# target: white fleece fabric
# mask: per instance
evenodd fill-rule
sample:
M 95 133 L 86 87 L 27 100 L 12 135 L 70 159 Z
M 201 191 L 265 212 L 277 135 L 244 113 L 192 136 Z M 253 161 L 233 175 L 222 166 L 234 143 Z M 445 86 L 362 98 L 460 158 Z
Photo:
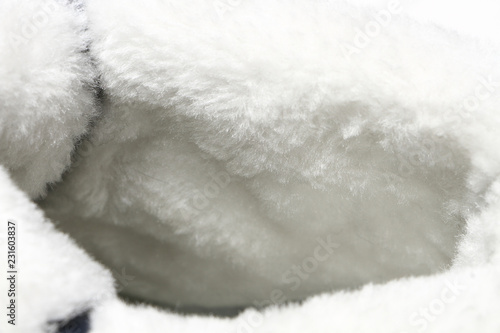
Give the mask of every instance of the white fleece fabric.
M 2 136 L 0 157 L 8 172 L 0 168 L 0 213 L 3 221 L 16 220 L 20 228 L 19 323 L 15 328 L 2 322 L 2 332 L 56 332 L 59 324 L 88 311 L 92 333 L 145 332 L 500 332 L 500 151 L 499 37 L 488 30 L 499 13 L 493 2 L 482 1 L 475 5 L 457 5 L 466 16 L 437 9 L 433 2 L 375 1 L 179 1 L 88 0 L 83 7 L 62 2 L 52 25 L 74 16 L 52 32 L 69 33 L 52 51 L 75 62 L 57 64 L 74 82 L 68 85 L 52 76 L 38 81 L 39 75 L 20 75 L 28 86 L 40 84 L 27 99 L 18 96 L 28 91 L 11 79 L 19 69 L 6 64 L 1 88 L 16 94 L 0 94 L 1 135 L 13 130 L 9 123 L 34 128 L 18 141 Z M 44 194 L 45 183 L 57 180 L 68 165 L 75 141 L 86 131 L 96 104 L 90 88 L 97 72 L 103 90 L 101 115 L 74 154 L 74 162 L 63 179 L 39 204 L 58 231 L 27 198 Z M 117 290 L 131 299 L 184 311 L 217 312 L 253 306 L 234 318 L 188 315 L 146 305 L 131 305 L 117 297 L 105 265 L 115 276 Z M 38 62 L 52 52 L 51 43 L 41 40 L 41 50 L 25 49 Z M 16 2 L 20 14 L 34 15 L 31 1 Z M 0 247 L 5 248 L 6 228 L 1 228 Z M 30 103 L 37 112 L 26 114 L 23 102 Z M 0 30 L 0 40 L 6 40 L 12 30 Z M 61 168 L 50 168 L 48 161 L 60 160 Z M 479 24 L 467 19 L 474 16 L 485 20 Z M 9 52 L 9 62 L 18 59 Z
M 137 279 L 123 288 L 126 295 L 180 308 L 244 307 L 276 301 L 300 300 L 317 293 L 445 270 L 451 265 L 467 219 L 484 206 L 483 196 L 500 171 L 497 128 L 500 124 L 498 84 L 498 51 L 475 40 L 461 39 L 441 29 L 419 24 L 404 14 L 402 4 L 393 0 L 380 9 L 360 8 L 341 1 L 248 1 L 226 9 L 207 1 L 146 2 L 138 9 L 134 1 L 89 1 L 87 7 L 92 48 L 105 94 L 103 118 L 96 126 L 76 167 L 43 204 L 50 216 L 102 262 L 116 271 L 126 270 Z
M 208 332 L 301 332 L 305 331 L 328 332 L 335 330 L 341 332 L 441 332 L 445 331 L 462 332 L 497 332 L 500 328 L 500 323 L 497 316 L 500 306 L 498 299 L 500 288 L 499 271 L 500 257 L 497 250 L 486 262 L 466 268 L 457 267 L 446 273 L 433 276 L 398 280 L 384 285 L 369 285 L 356 292 L 326 294 L 314 297 L 302 304 L 294 304 L 284 307 L 272 307 L 262 312 L 250 309 L 234 319 L 193 316 L 186 317 L 150 307 L 128 305 L 116 298 L 107 272 L 96 264 L 86 255 L 65 235 L 60 234 L 43 218 L 41 213 L 16 186 L 12 184 L 4 170 L 0 170 L 0 191 L 2 220 L 17 218 L 19 239 L 23 239 L 21 257 L 18 290 L 22 289 L 17 327 L 8 326 L 2 321 L 2 332 L 54 332 L 55 323 L 92 308 L 91 333 L 132 332 L 145 331 L 152 332 L 197 332 L 201 330 Z M 488 198 L 490 207 L 478 219 L 484 222 L 474 224 L 497 241 L 500 230 L 496 221 L 499 214 L 499 186 L 495 184 Z M 6 235 L 2 230 L 1 246 L 5 247 Z M 8 288 L 2 278 L 2 291 Z
M 97 305 L 114 296 L 113 281 L 109 272 L 91 259 L 82 249 L 78 248 L 69 236 L 56 231 L 52 223 L 46 219 L 41 211 L 11 180 L 3 167 L 0 167 L 0 218 L 2 222 L 2 229 L 0 233 L 0 249 L 7 251 L 7 224 L 9 220 L 16 224 L 17 241 L 15 245 L 16 251 L 16 288 L 11 288 L 11 282 L 6 278 L 12 276 L 8 272 L 6 251 L 0 263 L 2 274 L 0 281 L 0 301 L 2 305 L 2 319 L 0 323 L 0 332 L 53 333 L 59 323 L 90 310 Z M 15 326 L 9 325 L 6 308 L 12 298 L 11 292 L 15 293 L 16 305 L 16 315 Z
M 0 161 L 11 173 L 14 179 L 25 192 L 35 199 L 45 193 L 47 184 L 59 180 L 64 170 L 69 166 L 76 141 L 86 132 L 91 117 L 95 116 L 94 82 L 95 76 L 87 50 L 88 40 L 84 32 L 86 18 L 76 4 L 71 5 L 65 1 L 44 0 L 40 1 L 31 1 L 1 0 L 0 5 Z

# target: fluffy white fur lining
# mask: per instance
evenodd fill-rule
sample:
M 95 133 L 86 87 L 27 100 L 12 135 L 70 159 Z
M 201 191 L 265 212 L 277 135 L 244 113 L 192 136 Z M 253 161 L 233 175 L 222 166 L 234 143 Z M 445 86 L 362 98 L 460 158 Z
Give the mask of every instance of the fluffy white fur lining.
M 155 331 L 260 332 L 444 332 L 499 332 L 500 301 L 500 195 L 499 110 L 500 102 L 497 36 L 467 24 L 455 34 L 436 28 L 428 19 L 452 29 L 456 22 L 425 14 L 432 6 L 393 3 L 354 6 L 338 1 L 193 1 L 147 2 L 139 8 L 134 1 L 88 1 L 90 38 L 106 97 L 104 113 L 63 183 L 41 204 L 55 222 L 116 271 L 131 265 L 135 271 L 121 272 L 126 281 L 117 281 L 129 294 L 159 301 L 179 300 L 186 305 L 221 306 L 273 300 L 273 287 L 283 288 L 273 277 L 311 252 L 317 242 L 316 235 L 335 235 L 340 255 L 334 265 L 320 265 L 288 298 L 301 298 L 326 290 L 399 277 L 388 268 L 412 275 L 434 272 L 453 257 L 453 267 L 433 275 L 403 278 L 353 291 L 327 292 L 298 304 L 273 306 L 262 311 L 248 310 L 234 319 L 176 315 L 152 307 L 128 305 L 117 299 L 108 272 L 48 223 L 22 190 L 32 197 L 44 194 L 45 183 L 57 180 L 68 165 L 74 141 L 84 132 L 95 109 L 88 86 L 94 79 L 82 32 L 85 21 L 72 7 L 61 4 L 28 44 L 21 52 L 12 47 L 12 33 L 20 24 L 2 9 L 31 20 L 39 15 L 36 1 L 1 2 L 0 46 L 8 52 L 0 67 L 1 161 L 21 190 L 0 169 L 0 215 L 3 222 L 17 220 L 20 234 L 19 326 L 15 331 L 2 320 L 2 332 L 43 332 L 55 329 L 51 323 L 91 309 L 92 333 Z M 224 288 L 236 288 L 247 277 L 243 289 L 223 294 Z M 167 253 L 158 264 L 148 253 Z M 0 247 L 6 248 L 5 227 L 0 232 Z M 62 43 L 50 44 L 51 34 L 57 34 Z M 207 186 L 213 183 L 218 193 L 213 197 Z M 127 273 L 140 282 L 137 286 L 127 280 Z M 193 201 L 197 193 L 203 193 L 198 207 Z M 369 262 L 357 265 L 369 252 Z M 372 224 L 361 223 L 370 216 Z
M 20 187 L 32 197 L 37 197 L 45 193 L 47 183 L 57 182 L 70 163 L 70 157 L 76 142 L 87 130 L 90 118 L 95 115 L 94 88 L 95 75 L 90 62 L 90 57 L 85 52 L 88 47 L 88 40 L 84 33 L 85 17 L 76 6 L 50 0 L 38 1 L 21 1 L 5 0 L 0 3 L 0 161 L 10 172 Z
M 0 267 L 2 272 L 0 301 L 2 305 L 2 319 L 0 324 L 1 332 L 53 332 L 57 322 L 66 320 L 74 316 L 90 310 L 98 304 L 114 296 L 113 283 L 110 273 L 95 262 L 66 235 L 56 231 L 52 223 L 45 218 L 43 214 L 29 198 L 13 184 L 5 170 L 0 168 L 0 214 L 2 229 L 0 233 L 0 245 L 4 252 L 7 248 L 7 221 L 14 221 L 17 226 L 17 278 L 16 297 L 17 316 L 14 327 L 7 323 L 6 308 L 10 299 L 7 292 L 10 288 L 10 283 L 7 279 L 7 260 L 1 260 Z
M 500 172 L 499 135 L 498 53 L 494 47 L 409 18 L 402 3 L 393 0 L 378 8 L 354 6 L 342 1 L 245 1 L 229 7 L 207 1 L 148 2 L 138 9 L 134 1 L 89 1 L 88 11 L 92 48 L 105 94 L 104 113 L 65 182 L 48 197 L 43 208 L 96 257 L 115 271 L 126 270 L 137 278 L 123 290 L 131 296 L 180 307 L 223 307 L 257 305 L 270 300 L 299 300 L 316 293 L 360 286 L 367 282 L 382 282 L 401 277 L 433 273 L 447 268 L 455 256 L 457 239 L 463 235 L 465 221 L 484 206 L 484 194 Z

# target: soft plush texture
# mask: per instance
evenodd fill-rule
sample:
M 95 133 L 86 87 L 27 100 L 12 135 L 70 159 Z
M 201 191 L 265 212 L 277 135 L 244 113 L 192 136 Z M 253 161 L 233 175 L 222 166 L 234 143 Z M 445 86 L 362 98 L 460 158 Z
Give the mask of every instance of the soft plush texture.
M 44 195 L 48 184 L 58 181 L 70 163 L 75 144 L 87 130 L 90 119 L 96 115 L 94 94 L 95 84 L 95 74 L 87 51 L 88 39 L 84 32 L 86 18 L 76 2 L 46 0 L 40 1 L 1 0 L 0 6 L 0 163 L 10 170 L 14 179 L 24 191 L 34 198 Z
M 10 299 L 7 294 L 10 284 L 7 278 L 7 255 L 0 263 L 2 275 L 0 282 L 0 301 L 2 305 L 2 319 L 0 323 L 0 332 L 24 332 L 28 333 L 54 332 L 59 323 L 90 310 L 107 299 L 115 296 L 111 274 L 104 268 L 92 260 L 82 249 L 78 248 L 69 236 L 56 231 L 54 225 L 44 217 L 42 212 L 18 187 L 14 185 L 3 167 L 0 170 L 0 215 L 2 229 L 0 235 L 0 246 L 4 252 L 7 248 L 7 221 L 16 222 L 17 236 L 17 273 L 16 299 L 17 317 L 15 326 L 8 324 L 5 309 Z
M 72 46 L 89 44 L 89 53 L 70 47 L 82 59 L 61 68 L 77 73 L 80 65 L 90 69 L 76 81 L 85 82 L 80 93 L 61 85 L 56 103 L 38 102 L 46 90 L 32 92 L 41 116 L 22 119 L 44 134 L 65 137 L 67 159 L 78 137 L 89 130 L 74 152 L 72 166 L 44 200 L 38 202 L 52 222 L 48 222 L 28 198 L 42 194 L 45 183 L 57 180 L 69 161 L 51 179 L 35 173 L 29 181 L 17 169 L 53 170 L 32 156 L 21 162 L 12 148 L 1 157 L 8 171 L 0 170 L 0 209 L 2 221 L 17 220 L 20 227 L 19 327 L 1 326 L 3 332 L 60 332 L 83 330 L 88 323 L 92 333 L 131 332 L 500 332 L 500 246 L 499 119 L 500 96 L 499 39 L 489 30 L 498 12 L 489 1 L 451 8 L 431 2 L 301 1 L 145 1 L 89 0 L 82 6 L 61 2 L 61 20 L 69 14 L 78 19 Z M 88 87 L 95 77 L 89 59 L 94 62 L 101 89 L 102 113 L 91 129 L 88 124 L 98 97 L 90 98 Z M 78 132 L 60 118 L 48 129 L 44 120 L 55 104 L 73 112 L 60 113 L 81 120 Z M 11 94 L 0 94 L 1 117 L 9 121 L 22 111 L 11 106 L 26 100 Z M 254 306 L 233 318 L 180 314 L 173 310 L 221 313 Z M 127 303 L 116 296 L 116 291 L 129 298 L 171 309 Z M 46 155 L 54 162 L 62 149 L 55 145 Z M 1 88 L 25 92 L 8 79 Z M 22 140 L 7 147 L 33 148 Z M 0 232 L 0 247 L 5 248 L 5 227 Z M 31 140 L 47 146 L 34 130 Z M 66 93 L 86 99 L 75 103 Z M 37 82 L 38 76 L 26 76 L 27 83 Z
M 2 332 L 53 332 L 57 322 L 61 322 L 91 309 L 91 333 L 136 332 L 140 331 L 155 332 L 265 332 L 273 331 L 282 332 L 329 332 L 333 330 L 341 332 L 444 332 L 497 332 L 500 328 L 500 323 L 497 316 L 500 306 L 498 299 L 500 288 L 499 276 L 500 258 L 497 251 L 484 263 L 466 268 L 455 268 L 447 273 L 428 277 L 405 279 L 378 286 L 369 285 L 356 292 L 329 294 L 314 297 L 302 304 L 296 304 L 281 308 L 271 307 L 261 313 L 251 309 L 234 319 L 227 319 L 193 316 L 186 317 L 150 307 L 128 305 L 117 299 L 111 286 L 108 273 L 97 265 L 66 236 L 59 233 L 42 217 L 41 213 L 16 186 L 12 184 L 4 170 L 0 170 L 0 205 L 3 221 L 15 216 L 19 227 L 21 247 L 20 278 L 18 287 L 20 291 L 19 326 L 14 328 L 1 323 Z M 499 231 L 497 221 L 499 214 L 499 186 L 495 186 L 488 198 L 491 207 L 472 224 L 494 237 L 498 237 Z M 5 247 L 5 234 L 2 229 L 0 246 Z M 0 287 L 5 290 L 3 278 Z M 2 260 L 1 269 L 6 269 Z
M 137 278 L 123 291 L 130 296 L 178 307 L 243 307 L 268 301 L 272 293 L 278 301 L 299 300 L 319 292 L 445 270 L 451 263 L 466 220 L 483 205 L 482 197 L 500 170 L 496 131 L 499 125 L 497 82 L 497 53 L 488 54 L 485 45 L 459 38 L 437 28 L 419 26 L 402 12 L 402 5 L 396 0 L 377 10 L 360 9 L 342 2 L 265 1 L 243 2 L 225 11 L 208 1 L 149 2 L 138 9 L 134 1 L 90 1 L 87 6 L 92 47 L 105 95 L 103 118 L 95 127 L 75 168 L 44 204 L 50 215 L 102 262 L 118 271 L 124 268 Z M 474 106 L 476 89 L 484 96 Z

